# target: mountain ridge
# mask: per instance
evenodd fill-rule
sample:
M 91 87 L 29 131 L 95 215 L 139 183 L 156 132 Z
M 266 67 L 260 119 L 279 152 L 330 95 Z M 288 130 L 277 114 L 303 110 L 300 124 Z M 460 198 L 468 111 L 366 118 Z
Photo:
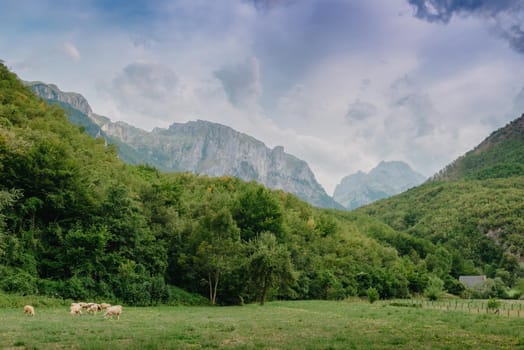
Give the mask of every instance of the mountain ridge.
M 202 120 L 171 124 L 167 129 L 157 127 L 150 132 L 140 129 L 121 121 L 113 122 L 108 118 L 94 113 L 85 97 L 76 93 L 63 92 L 55 85 L 38 82 L 26 83 L 35 93 L 49 102 L 65 104 L 83 114 L 100 128 L 94 136 L 104 137 L 108 142 L 117 144 L 121 158 L 127 162 L 134 164 L 146 163 L 168 172 L 187 171 L 213 176 L 231 175 L 246 181 L 257 181 L 272 189 L 278 189 L 292 193 L 316 206 L 343 209 L 340 205 L 329 196 L 318 182 L 306 162 L 285 152 L 281 145 L 270 149 L 261 141 L 251 136 L 239 132 L 228 126 Z

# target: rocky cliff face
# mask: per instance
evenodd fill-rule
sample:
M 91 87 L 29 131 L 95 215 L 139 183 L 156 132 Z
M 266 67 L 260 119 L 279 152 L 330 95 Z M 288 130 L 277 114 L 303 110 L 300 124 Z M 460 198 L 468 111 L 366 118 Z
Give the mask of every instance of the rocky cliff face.
M 334 201 L 329 197 L 318 183 L 306 162 L 284 152 L 283 147 L 268 148 L 261 141 L 226 126 L 201 120 L 181 124 L 175 123 L 167 129 L 156 128 L 150 133 L 126 129 L 124 124 L 109 123 L 102 126 L 102 130 L 109 135 L 117 137 L 140 152 L 149 163 L 165 171 L 187 171 L 214 176 L 228 175 L 237 177 L 247 181 L 256 181 L 263 184 L 272 189 L 279 189 L 295 194 L 301 198 L 315 205 L 325 207 L 336 207 Z
M 181 124 L 177 123 L 171 125 L 168 129 L 156 128 L 149 132 L 134 127 L 122 122 L 113 122 L 108 118 L 93 113 L 86 100 L 79 94 L 62 92 L 54 85 L 48 85 L 41 83 L 28 83 L 32 90 L 47 101 L 64 103 L 81 113 L 100 128 L 98 135 L 118 144 L 120 157 L 124 160 L 134 164 L 147 163 L 165 171 L 186 171 L 213 176 L 231 175 L 247 181 L 256 181 L 270 188 L 283 190 L 292 193 L 316 206 L 331 208 L 343 208 L 328 195 L 317 181 L 306 162 L 284 152 L 283 147 L 267 148 L 263 142 L 226 126 L 201 120 Z
M 383 161 L 367 174 L 361 171 L 343 178 L 341 182 L 335 189 L 333 198 L 347 209 L 351 210 L 356 208 L 373 202 L 380 199 L 386 198 L 404 191 L 420 184 L 425 180 L 424 176 L 412 170 L 405 162 L 393 161 L 387 162 Z
M 61 91 L 56 85 L 52 84 L 47 84 L 40 82 L 25 82 L 31 89 L 35 94 L 46 100 L 50 100 L 60 102 L 67 104 L 88 116 L 92 111 L 86 99 L 81 95 L 77 93 L 69 92 L 66 93 Z

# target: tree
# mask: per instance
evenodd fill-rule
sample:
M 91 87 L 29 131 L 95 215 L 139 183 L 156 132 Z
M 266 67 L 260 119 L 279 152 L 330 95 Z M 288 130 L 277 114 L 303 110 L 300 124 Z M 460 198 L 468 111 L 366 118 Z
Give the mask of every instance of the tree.
M 278 237 L 282 236 L 283 228 L 283 215 L 281 207 L 279 203 L 272 195 L 270 191 L 261 186 L 258 186 L 254 188 L 250 187 L 239 197 L 234 209 L 234 218 L 241 231 L 241 236 L 243 240 L 248 241 L 256 237 L 265 231 L 271 232 Z
M 202 218 L 199 227 L 199 242 L 198 247 L 194 257 L 195 264 L 200 272 L 207 280 L 209 291 L 209 299 L 212 305 L 216 305 L 219 285 L 221 278 L 232 271 L 238 263 L 240 259 L 241 245 L 239 238 L 239 231 L 227 208 L 223 208 L 210 212 Z
M 278 286 L 283 287 L 291 285 L 296 279 L 289 252 L 284 245 L 278 244 L 275 235 L 269 232 L 262 232 L 259 237 L 252 241 L 250 247 L 251 253 L 249 257 L 249 267 L 251 280 L 259 291 L 260 299 L 260 304 L 264 306 L 269 289 Z
M 6 225 L 5 221 L 7 209 L 11 207 L 21 195 L 18 191 L 10 191 L 0 190 L 0 263 L 3 264 L 7 262 L 4 260 L 7 253 L 6 251 L 8 244 L 8 238 L 5 232 Z

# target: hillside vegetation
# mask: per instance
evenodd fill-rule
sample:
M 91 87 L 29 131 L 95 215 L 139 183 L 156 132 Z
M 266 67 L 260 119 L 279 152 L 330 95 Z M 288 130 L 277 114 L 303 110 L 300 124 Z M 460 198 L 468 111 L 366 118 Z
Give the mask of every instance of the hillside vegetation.
M 0 227 L 0 289 L 11 293 L 49 295 L 78 300 L 101 299 L 136 305 L 158 304 L 169 299 L 169 284 L 208 297 L 211 303 L 233 304 L 275 298 L 298 299 L 339 299 L 352 295 L 365 295 L 369 288 L 375 288 L 382 297 L 403 297 L 423 291 L 428 282 L 428 271 L 423 259 L 436 249 L 431 242 L 414 240 L 373 219 L 357 214 L 317 209 L 287 193 L 269 190 L 255 183 L 247 183 L 231 177 L 211 178 L 184 173 L 164 174 L 151 167 L 126 165 L 118 158 L 116 147 L 84 134 L 84 127 L 72 126 L 58 106 L 51 106 L 35 96 L 5 66 L 0 65 Z M 395 245 L 388 241 L 404 238 L 421 248 L 420 257 L 400 256 Z
M 379 219 L 394 229 L 408 235 L 412 238 L 430 242 L 439 247 L 440 257 L 426 266 L 441 276 L 448 274 L 455 277 L 466 274 L 484 274 L 493 279 L 491 283 L 493 288 L 499 290 L 495 295 L 504 296 L 502 285 L 511 286 L 521 283 L 518 279 L 524 277 L 524 197 L 524 115 L 496 131 L 474 149 L 458 159 L 439 173 L 430 181 L 397 196 L 370 205 L 357 211 Z M 421 256 L 420 251 L 408 247 L 411 253 L 397 244 L 400 254 L 416 254 Z
M 516 176 L 524 176 L 524 114 L 519 118 L 515 119 L 504 127 L 495 131 L 475 148 L 464 155 L 435 175 L 434 180 L 442 180 L 446 181 L 464 179 L 477 179 L 504 178 Z

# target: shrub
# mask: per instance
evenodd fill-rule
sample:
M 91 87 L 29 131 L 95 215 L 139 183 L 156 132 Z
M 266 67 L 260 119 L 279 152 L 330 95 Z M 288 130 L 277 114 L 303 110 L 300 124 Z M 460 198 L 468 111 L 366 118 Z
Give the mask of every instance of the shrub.
M 484 283 L 477 285 L 473 287 L 472 296 L 479 299 L 494 298 L 507 298 L 506 287 L 503 282 L 502 279 L 497 277 L 493 279 L 488 278 Z
M 430 277 L 429 280 L 428 284 L 425 290 L 424 289 L 424 294 L 428 299 L 433 301 L 437 300 L 442 297 L 442 296 L 444 292 L 443 287 L 444 287 L 444 283 L 440 278 L 436 277 Z
M 16 293 L 23 294 L 21 295 L 33 294 L 37 291 L 36 284 L 36 279 L 25 271 L 20 269 L 0 266 L 0 290 L 3 290 L 7 292 Z
M 500 306 L 500 302 L 495 298 L 491 298 L 488 300 L 487 307 L 489 309 L 498 309 Z
M 197 294 L 190 293 L 180 288 L 173 286 L 168 286 L 168 293 L 169 295 L 167 303 L 169 305 L 189 305 L 193 306 L 198 305 L 209 305 L 209 300 L 201 295 Z
M 370 287 L 371 288 L 367 289 L 367 296 L 370 303 L 374 303 L 375 301 L 379 300 L 379 294 L 376 288 Z

